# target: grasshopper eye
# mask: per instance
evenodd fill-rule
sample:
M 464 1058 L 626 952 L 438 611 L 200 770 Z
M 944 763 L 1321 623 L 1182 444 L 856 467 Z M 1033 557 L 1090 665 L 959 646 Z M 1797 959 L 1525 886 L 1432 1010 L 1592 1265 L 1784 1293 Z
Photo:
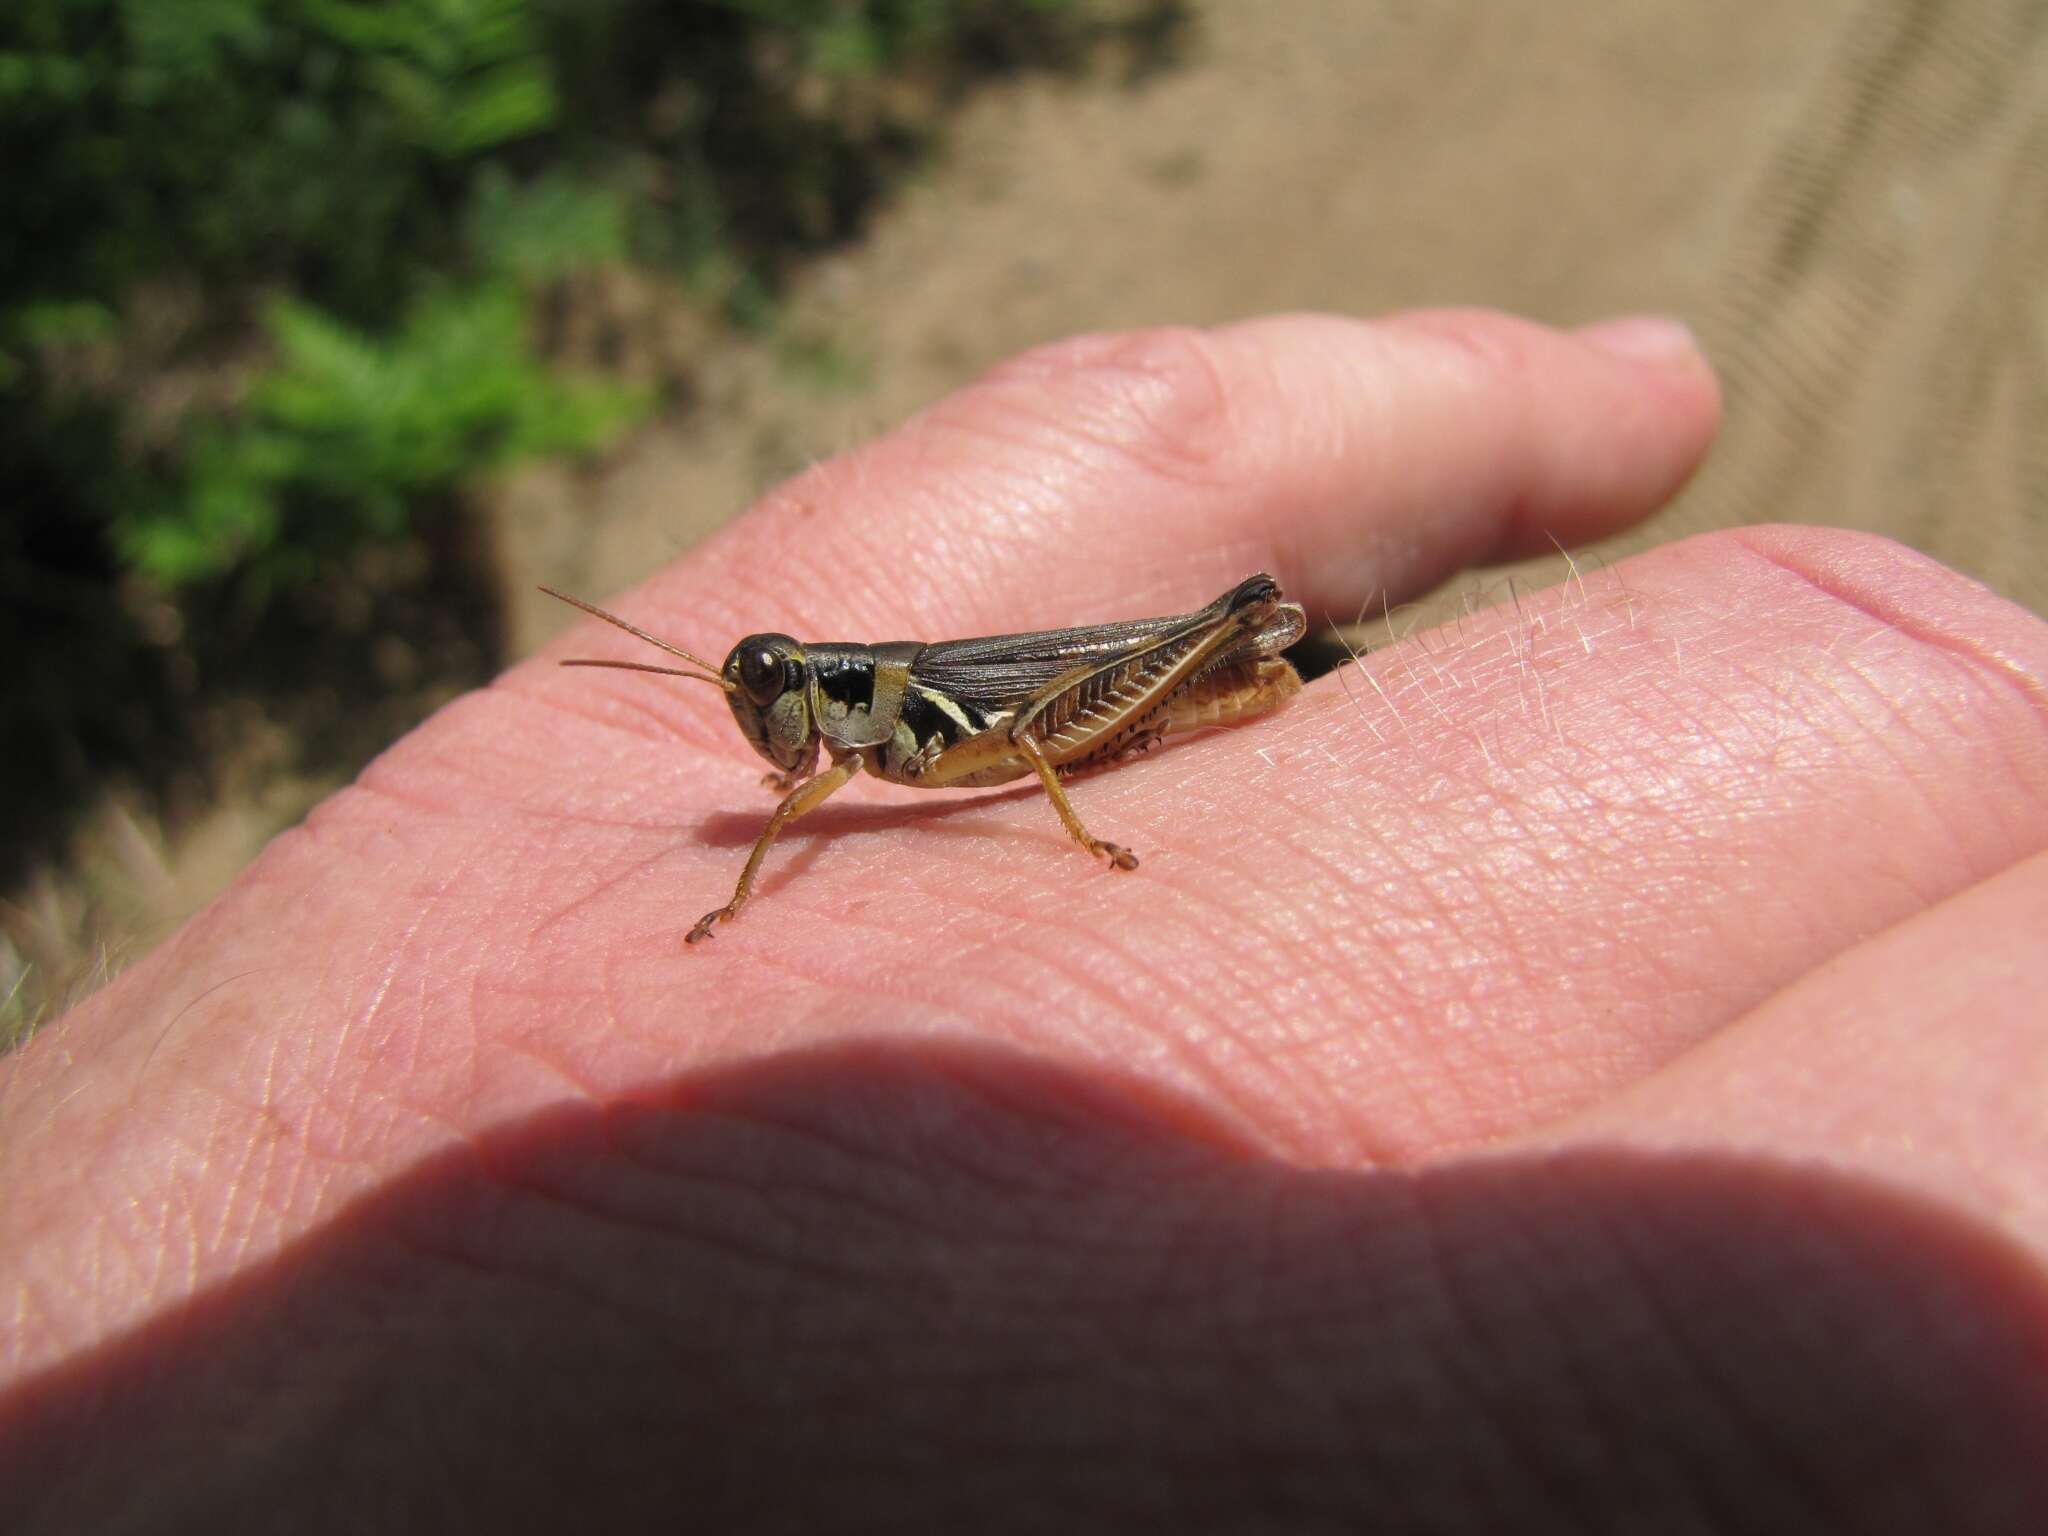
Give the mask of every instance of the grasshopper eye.
M 783 691 L 783 668 L 780 657 L 767 647 L 755 647 L 743 653 L 740 659 L 739 678 L 742 687 L 752 702 L 763 707 L 770 705 Z
M 766 709 L 785 693 L 803 686 L 803 664 L 797 642 L 785 636 L 769 634 L 752 636 L 742 641 L 728 661 L 726 675 L 736 681 L 745 697 L 758 708 Z

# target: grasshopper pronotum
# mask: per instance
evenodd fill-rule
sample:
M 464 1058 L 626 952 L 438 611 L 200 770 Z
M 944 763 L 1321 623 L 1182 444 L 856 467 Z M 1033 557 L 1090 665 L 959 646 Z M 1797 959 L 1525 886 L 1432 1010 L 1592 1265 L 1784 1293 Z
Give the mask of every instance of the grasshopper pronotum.
M 719 668 L 599 608 L 545 586 L 543 590 L 690 664 L 693 670 L 622 661 L 570 660 L 562 665 L 615 667 L 707 681 L 723 691 L 743 735 L 778 771 L 764 782 L 785 795 L 752 849 L 730 902 L 698 920 L 686 942 L 710 938 L 714 923 L 735 919 L 777 834 L 864 770 L 884 780 L 918 788 L 985 788 L 1036 773 L 1068 831 L 1085 850 L 1126 871 L 1137 866 L 1135 853 L 1089 834 L 1068 800 L 1060 779 L 1143 751 L 1168 734 L 1267 714 L 1299 691 L 1301 678 L 1279 653 L 1305 633 L 1303 609 L 1284 600 L 1273 577 L 1250 576 L 1199 611 L 1174 616 L 947 642 L 807 643 L 773 632 L 739 640 Z M 829 764 L 817 771 L 821 746 Z

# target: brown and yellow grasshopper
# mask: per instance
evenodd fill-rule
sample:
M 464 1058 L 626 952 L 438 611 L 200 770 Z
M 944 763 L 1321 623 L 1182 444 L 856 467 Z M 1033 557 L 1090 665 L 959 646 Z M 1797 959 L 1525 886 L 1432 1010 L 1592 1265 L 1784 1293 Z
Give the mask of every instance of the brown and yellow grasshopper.
M 1141 752 L 1172 732 L 1242 720 L 1274 710 L 1300 690 L 1300 676 L 1279 653 L 1305 633 L 1302 607 L 1285 601 L 1270 575 L 1249 576 L 1201 610 L 1174 616 L 946 642 L 804 643 L 779 633 L 752 634 L 735 645 L 719 668 L 597 607 L 547 587 L 541 589 L 688 663 L 693 670 L 622 661 L 570 660 L 562 665 L 614 667 L 703 680 L 722 689 L 743 736 L 779 771 L 765 782 L 785 794 L 750 853 L 730 903 L 705 915 L 687 935 L 693 944 L 739 913 L 776 835 L 863 771 L 913 788 L 984 788 L 1036 773 L 1069 833 L 1087 852 L 1127 871 L 1139 863 L 1132 851 L 1089 834 L 1067 798 L 1061 779 Z M 816 770 L 821 746 L 830 763 Z

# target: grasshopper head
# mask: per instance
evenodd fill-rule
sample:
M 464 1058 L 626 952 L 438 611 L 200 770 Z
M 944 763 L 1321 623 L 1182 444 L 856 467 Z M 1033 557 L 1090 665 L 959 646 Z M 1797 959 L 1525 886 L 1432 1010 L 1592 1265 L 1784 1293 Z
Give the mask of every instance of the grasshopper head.
M 768 633 L 745 637 L 730 651 L 721 670 L 730 706 L 741 731 L 756 751 L 784 772 L 792 772 L 814 758 L 819 734 L 809 706 L 805 654 L 799 642 L 784 634 Z

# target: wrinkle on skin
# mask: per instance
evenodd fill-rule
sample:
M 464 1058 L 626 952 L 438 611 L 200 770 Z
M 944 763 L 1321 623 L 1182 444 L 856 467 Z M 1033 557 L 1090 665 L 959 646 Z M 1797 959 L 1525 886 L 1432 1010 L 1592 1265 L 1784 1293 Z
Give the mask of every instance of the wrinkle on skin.
M 1945 572 L 1959 596 L 1972 586 L 1985 596 L 1993 623 L 1961 625 L 1937 609 L 1931 612 L 1914 578 L 1941 569 L 1921 555 L 1899 560 L 1885 540 L 1851 541 L 1839 547 L 1802 537 L 1796 528 L 1760 528 L 1731 535 L 1765 560 L 1871 619 L 1884 630 L 1899 632 L 2011 682 L 2030 707 L 2044 711 L 2044 726 L 2048 726 L 2048 673 L 2030 640 L 2026 618 L 2014 605 L 2004 604 L 1969 579 Z
M 2048 1159 L 2048 1116 L 2037 1087 L 2048 1078 L 2048 1034 L 2037 1001 L 2048 978 L 2036 939 L 2048 917 L 2048 854 L 2038 852 L 1878 933 L 1799 979 L 1658 1073 L 1522 1143 L 1587 1142 L 1676 1150 L 1702 1145 L 1789 1148 L 1820 1162 L 1878 1173 L 1899 1186 L 1971 1201 L 1979 1216 L 2035 1249 L 2048 1252 L 2048 1200 L 2035 1175 Z
M 1246 478 L 1238 472 L 1243 449 L 1261 440 L 1239 429 L 1231 411 L 1234 397 L 1271 390 L 1271 375 L 1240 390 L 1237 376 L 1244 368 L 1220 360 L 1209 334 L 1190 328 L 1164 328 L 1060 342 L 989 376 L 992 387 L 1027 381 L 1033 388 L 1018 391 L 1014 419 L 1024 425 L 1016 441 L 1033 454 L 1071 463 L 1087 477 L 1124 483 L 1154 480 L 1206 494 Z M 959 413 L 971 431 L 979 413 L 971 409 Z
M 602 679 L 603 669 L 583 669 L 582 675 L 593 680 L 585 693 L 568 695 L 555 688 L 533 688 L 517 673 L 492 683 L 492 691 L 512 697 L 507 711 L 544 710 L 561 715 L 566 729 L 585 729 L 597 733 L 619 733 L 637 748 L 652 747 L 667 753 L 681 748 L 707 756 L 731 756 L 736 761 L 757 761 L 743 741 L 735 740 L 728 711 L 723 701 L 691 703 L 687 691 L 648 690 L 640 674 Z M 640 659 L 621 645 L 618 656 L 594 659 Z M 640 679 L 640 686 L 623 686 L 625 676 Z M 556 644 L 550 652 L 569 648 Z

